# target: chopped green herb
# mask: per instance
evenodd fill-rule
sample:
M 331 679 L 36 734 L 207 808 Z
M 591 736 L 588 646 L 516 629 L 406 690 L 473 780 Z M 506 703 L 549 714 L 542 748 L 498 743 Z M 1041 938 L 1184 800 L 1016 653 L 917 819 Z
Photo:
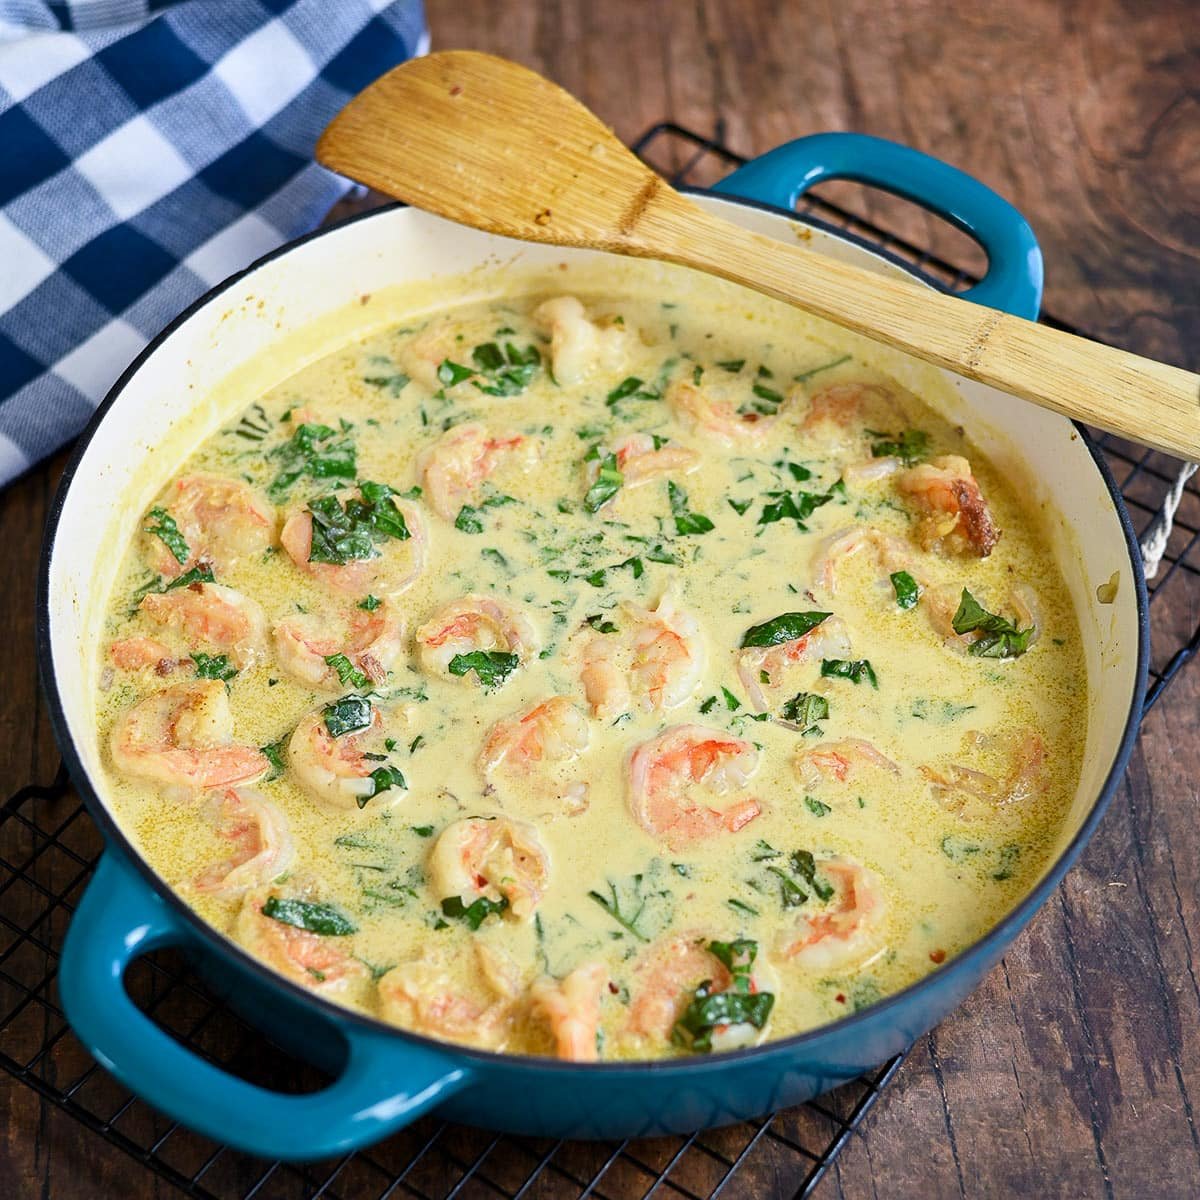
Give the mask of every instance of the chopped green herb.
M 704 534 L 714 529 L 714 523 L 704 515 L 692 512 L 688 509 L 686 492 L 672 481 L 667 481 L 668 495 L 677 535 Z
M 444 359 L 437 368 L 437 380 L 445 387 L 452 387 L 471 378 L 476 372 L 471 368 L 455 362 L 449 359 Z
M 891 573 L 890 578 L 894 588 L 898 607 L 903 610 L 910 610 L 918 603 L 919 595 L 919 587 L 912 575 L 904 571 Z
M 1007 844 L 1000 849 L 999 860 L 996 870 L 992 873 L 991 878 L 996 881 L 1004 881 L 1010 879 L 1013 875 L 1020 857 L 1021 849 L 1019 845 L 1013 844 Z
M 739 373 L 745 365 L 745 359 L 732 360 L 720 361 L 716 365 L 722 369 L 730 373 Z
M 272 768 L 271 774 L 266 777 L 267 782 L 283 776 L 285 769 L 285 764 L 283 758 L 283 752 L 285 744 L 288 739 L 284 737 L 273 743 L 260 747 L 260 752 L 266 757 Z
M 413 833 L 422 838 L 428 838 L 432 836 L 434 831 L 434 826 L 430 825 L 425 825 L 421 826 L 415 826 L 411 827 Z
M 723 694 L 726 707 L 729 711 L 735 711 L 741 707 L 741 703 L 733 693 L 727 688 L 722 685 L 721 690 Z
M 343 505 L 334 494 L 315 498 L 309 502 L 308 509 L 312 517 L 312 531 L 309 561 L 335 565 L 377 557 L 376 543 L 389 539 L 406 540 L 411 536 L 404 517 L 395 504 L 390 486 L 363 480 L 359 485 L 360 498 L 349 498 Z
M 707 698 L 699 705 L 699 712 L 706 715 L 714 708 L 718 699 L 715 695 Z
M 756 862 L 778 858 L 781 853 L 764 840 L 760 838 L 756 843 L 754 850 L 751 856 L 752 860 Z
M 847 354 L 830 362 L 825 363 L 793 376 L 793 379 L 798 382 L 805 382 L 817 374 L 829 370 L 850 360 L 851 356 Z
M 952 621 L 952 628 L 960 635 L 977 631 L 982 635 L 969 645 L 969 653 L 974 656 L 999 659 L 1017 657 L 1027 651 L 1036 626 L 1021 630 L 1008 619 L 986 611 L 975 599 L 968 590 L 964 587 L 958 609 Z
M 394 787 L 403 790 L 407 790 L 408 785 L 402 772 L 394 766 L 388 765 L 376 769 L 370 773 L 369 777 L 373 781 L 374 789 L 369 795 L 357 797 L 357 805 L 359 809 L 364 808 L 370 799 Z
M 905 465 L 910 467 L 928 456 L 930 445 L 930 436 L 922 430 L 908 429 L 894 435 L 871 430 L 866 431 L 869 436 L 875 439 L 871 447 L 873 457 L 898 456 Z
M 393 398 L 398 397 L 410 381 L 410 377 L 402 372 L 397 371 L 390 374 L 364 377 L 364 383 L 382 390 L 386 390 Z
M 727 502 L 739 516 L 744 515 L 753 504 L 753 499 L 739 500 L 741 499 L 728 498 Z
M 520 664 L 519 654 L 492 650 L 479 650 L 455 655 L 448 664 L 449 673 L 456 676 L 465 676 L 469 671 L 474 671 L 481 685 L 490 690 L 503 684 L 507 678 Z
M 452 896 L 441 900 L 441 910 L 445 916 L 462 920 L 475 932 L 488 916 L 493 914 L 500 915 L 508 906 L 508 900 L 504 896 L 496 902 L 485 896 L 481 896 L 469 905 L 464 905 L 460 897 Z
M 480 557 L 486 561 L 489 561 L 502 570 L 507 570 L 509 564 L 507 558 L 497 549 L 490 547 L 486 547 L 480 551 Z
M 784 398 L 782 394 L 774 389 L 759 383 L 755 383 L 752 387 L 753 394 L 759 399 L 764 401 L 771 406 L 771 413 L 776 408 L 783 403 Z
M 806 850 L 800 850 L 794 852 L 790 857 L 793 871 L 804 879 L 822 901 L 828 901 L 834 894 L 834 889 L 816 874 L 816 861 L 812 853 Z
M 585 618 L 585 623 L 598 632 L 604 634 L 610 634 L 619 632 L 617 625 L 600 614 L 593 614 Z
M 144 531 L 158 537 L 181 565 L 186 564 L 190 554 L 188 543 L 180 531 L 174 518 L 163 507 L 153 507 L 149 513 L 149 519 L 155 523 L 144 527 Z
M 767 871 L 777 877 L 780 881 L 781 905 L 784 909 L 801 906 L 808 901 L 808 895 L 787 872 L 777 866 L 767 866 Z
M 614 497 L 623 485 L 624 477 L 618 466 L 615 454 L 609 453 L 602 458 L 599 464 L 597 477 L 587 491 L 584 500 L 584 507 L 591 513 L 596 513 L 605 504 Z
M 807 795 L 804 798 L 804 803 L 807 809 L 814 815 L 818 817 L 822 817 L 828 814 L 831 810 L 830 806 L 811 796 Z
M 869 660 L 834 660 L 823 660 L 821 666 L 821 677 L 828 677 L 845 678 L 857 685 L 865 678 L 874 689 L 878 690 L 878 679 Z
M 952 862 L 963 863 L 972 855 L 978 854 L 981 850 L 980 845 L 972 842 L 961 835 L 951 834 L 945 836 L 941 842 L 941 850 Z
M 818 735 L 822 732 L 817 723 L 829 717 L 829 706 L 826 698 L 816 693 L 801 692 L 783 704 L 782 715 L 784 719 L 797 725 L 802 735 Z
M 788 612 L 761 624 L 750 627 L 743 636 L 740 644 L 741 648 L 760 647 L 768 647 L 796 640 L 806 635 L 828 618 L 831 614 L 827 612 L 811 611 L 807 612 Z
M 325 706 L 323 710 L 323 719 L 329 735 L 335 738 L 367 728 L 371 725 L 373 718 L 371 704 L 364 696 L 348 695 Z
M 308 422 L 299 426 L 294 432 L 290 440 L 274 448 L 268 455 L 281 463 L 276 476 L 268 488 L 268 495 L 273 502 L 279 503 L 286 498 L 294 484 L 303 476 L 315 479 L 353 479 L 357 473 L 356 450 L 353 440 L 324 424 Z
M 590 889 L 587 896 L 604 909 L 615 922 L 640 941 L 649 943 L 650 939 L 643 930 L 638 927 L 638 923 L 646 909 L 649 897 L 644 895 L 642 890 L 643 876 L 639 874 L 633 876 L 633 902 L 637 903 L 637 910 L 630 912 L 625 910 L 617 887 L 611 880 L 607 880 L 610 896 L 606 897 L 599 892 Z
M 324 662 L 337 673 L 340 684 L 364 689 L 369 683 L 368 677 L 352 663 L 343 652 L 324 656 Z
M 464 505 L 460 510 L 454 522 L 455 527 L 461 531 L 470 534 L 479 534 L 483 532 L 482 510 L 470 505 Z
M 187 571 L 165 584 L 161 590 L 164 592 L 183 587 L 188 587 L 196 583 L 212 583 L 216 581 L 210 565 L 202 564 Z
M 358 603 L 357 607 L 369 612 L 374 612 L 379 608 L 382 602 L 376 597 L 369 594 L 363 600 Z
M 726 903 L 737 911 L 756 917 L 760 915 L 759 910 L 735 898 L 729 898 Z
M 238 670 L 230 664 L 227 656 L 223 654 L 213 656 L 198 652 L 191 656 L 198 677 L 213 680 L 218 680 L 228 683 L 238 674 Z
M 642 387 L 644 381 L 639 377 L 629 376 L 607 394 L 605 404 L 612 407 L 636 392 Z
M 832 493 L 816 493 L 800 490 L 793 495 L 786 491 L 776 491 L 768 492 L 769 502 L 765 503 L 758 521 L 759 525 L 771 524 L 785 519 L 794 520 L 798 529 L 802 531 L 807 531 L 806 521 L 816 509 L 830 502 L 834 498 Z
M 730 1025 L 748 1024 L 757 1029 L 764 1028 L 774 1004 L 774 993 L 754 990 L 752 971 L 758 948 L 756 941 L 740 938 L 730 942 L 710 941 L 708 950 L 731 972 L 731 984 L 725 991 L 713 993 L 711 980 L 706 980 L 695 989 L 688 1004 L 672 1032 L 673 1041 L 694 1051 L 707 1052 L 713 1049 L 713 1034 Z
M 297 899 L 289 899 L 272 896 L 261 906 L 263 915 L 284 924 L 323 936 L 347 936 L 357 932 L 357 927 L 342 913 L 329 905 Z

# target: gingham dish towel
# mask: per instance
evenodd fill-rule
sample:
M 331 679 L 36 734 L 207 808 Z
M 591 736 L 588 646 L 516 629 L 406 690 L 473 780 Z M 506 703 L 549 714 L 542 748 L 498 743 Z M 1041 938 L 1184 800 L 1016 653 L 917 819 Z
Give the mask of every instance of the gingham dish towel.
M 312 162 L 317 135 L 349 97 L 386 70 L 428 47 L 420 0 L 0 0 L 0 487 L 77 434 L 108 389 L 151 337 L 200 294 L 277 245 L 313 227 L 350 185 Z

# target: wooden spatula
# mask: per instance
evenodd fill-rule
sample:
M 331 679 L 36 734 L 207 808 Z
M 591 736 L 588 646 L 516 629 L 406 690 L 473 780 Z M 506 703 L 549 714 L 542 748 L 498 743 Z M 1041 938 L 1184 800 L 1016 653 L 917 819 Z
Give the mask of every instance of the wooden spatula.
M 512 62 L 478 52 L 448 51 L 413 60 L 387 73 L 350 102 L 327 128 L 317 146 L 317 158 L 329 168 L 453 221 L 507 237 L 671 261 L 730 279 L 941 366 L 1067 415 L 1184 458 L 1200 458 L 1200 376 L 826 257 L 804 247 L 770 240 L 710 215 L 674 190 L 630 152 L 598 118 L 557 85 Z

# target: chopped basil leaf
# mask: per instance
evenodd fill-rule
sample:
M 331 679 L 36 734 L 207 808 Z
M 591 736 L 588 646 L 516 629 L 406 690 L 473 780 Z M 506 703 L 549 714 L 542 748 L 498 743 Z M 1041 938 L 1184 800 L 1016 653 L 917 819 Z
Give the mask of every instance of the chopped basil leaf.
M 735 711 L 741 707 L 741 703 L 733 693 L 727 688 L 722 685 L 721 690 L 723 694 L 726 707 L 729 711 Z
M 768 647 L 792 641 L 804 636 L 832 615 L 827 612 L 810 611 L 785 613 L 761 624 L 750 627 L 743 636 L 740 644 L 740 648 L 759 647 Z
M 782 717 L 798 726 L 802 735 L 818 734 L 822 732 L 817 723 L 829 717 L 829 705 L 825 697 L 815 693 L 800 692 L 782 706 Z
M 706 715 L 715 707 L 718 698 L 714 695 L 709 697 L 699 705 L 699 712 Z
M 329 735 L 335 738 L 367 728 L 372 724 L 372 710 L 370 702 L 364 696 L 348 695 L 325 706 L 323 710 L 323 719 Z
M 869 660 L 823 660 L 821 666 L 821 673 L 822 677 L 844 678 L 856 684 L 860 683 L 865 677 L 877 691 L 879 686 L 876 675 Z
M 807 527 L 804 523 L 817 508 L 830 502 L 834 498 L 832 493 L 814 493 L 801 490 L 796 492 L 794 499 L 791 493 L 784 491 L 775 491 L 767 493 L 771 501 L 765 504 L 757 524 L 766 525 L 785 519 L 794 520 L 800 531 L 807 531 Z
M 607 619 L 601 614 L 593 614 L 585 618 L 585 623 L 598 632 L 604 634 L 610 634 L 619 632 L 618 627 L 613 621 Z
M 875 439 L 871 447 L 873 457 L 883 457 L 892 456 L 899 457 L 905 465 L 910 467 L 928 456 L 930 445 L 930 436 L 922 430 L 908 429 L 894 435 L 872 430 L 865 431 L 869 436 Z
M 363 377 L 364 383 L 382 390 L 386 390 L 393 398 L 398 397 L 411 380 L 409 376 L 396 370 L 393 374 Z
M 161 590 L 167 591 L 182 587 L 187 587 L 195 583 L 215 583 L 215 578 L 210 566 L 204 564 L 190 569 L 167 583 Z
M 995 881 L 1004 881 L 1012 877 L 1021 853 L 1020 845 L 1008 844 L 1000 848 L 998 867 L 990 877 Z
M 730 898 L 725 902 L 737 911 L 756 917 L 760 915 L 759 910 L 735 898 Z
M 272 896 L 261 906 L 263 915 L 284 924 L 323 936 L 347 936 L 357 932 L 357 927 L 343 914 L 329 905 L 297 899 L 289 899 Z
M 465 921 L 472 931 L 477 930 L 489 915 L 502 913 L 508 906 L 508 899 L 503 897 L 496 902 L 482 895 L 469 905 L 464 905 L 460 897 L 453 896 L 442 899 L 441 910 L 445 916 Z
M 336 653 L 331 655 L 324 656 L 324 662 L 336 672 L 340 684 L 364 689 L 369 683 L 368 677 L 352 663 L 344 653 Z
M 273 502 L 278 503 L 285 499 L 295 483 L 304 476 L 314 479 L 352 479 L 357 475 L 356 449 L 353 440 L 320 423 L 304 423 L 295 430 L 290 440 L 274 448 L 269 455 L 281 463 L 277 475 L 268 488 L 268 495 Z M 344 435 L 348 426 L 341 431 Z
M 821 817 L 828 814 L 831 810 L 830 806 L 811 796 L 807 795 L 804 798 L 804 803 L 808 810 L 816 816 Z
M 990 658 L 1015 658 L 1027 651 L 1036 626 L 1020 630 L 1008 619 L 986 611 L 975 599 L 968 590 L 963 588 L 959 607 L 952 621 L 952 627 L 959 635 L 978 631 L 982 635 L 969 646 L 969 653 L 975 656 Z
M 731 971 L 732 979 L 729 988 L 722 992 L 712 993 L 712 980 L 706 980 L 695 989 L 688 1004 L 672 1032 L 672 1039 L 679 1045 L 701 1052 L 711 1051 L 713 1034 L 719 1029 L 730 1025 L 749 1024 L 758 1029 L 765 1027 L 774 1003 L 774 993 L 753 990 L 752 966 L 757 954 L 757 942 L 740 938 L 728 943 L 716 941 L 709 942 L 709 951 Z
M 370 777 L 374 785 L 374 789 L 370 795 L 357 797 L 357 804 L 359 809 L 364 808 L 368 801 L 383 792 L 395 787 L 406 791 L 408 786 L 403 773 L 394 766 L 389 765 L 378 768 L 370 773 Z
M 615 454 L 610 453 L 601 458 L 596 479 L 588 489 L 584 499 L 584 505 L 587 511 L 594 514 L 605 504 L 617 494 L 624 482 L 624 477 L 618 466 Z
M 714 523 L 704 515 L 692 512 L 687 508 L 687 493 L 672 481 L 667 481 L 667 487 L 669 500 L 677 535 L 704 534 L 714 529 Z
M 472 377 L 476 373 L 473 369 L 445 358 L 439 365 L 436 372 L 439 383 L 446 387 L 452 387 Z
M 606 399 L 606 405 L 613 407 L 621 400 L 637 392 L 644 382 L 640 377 L 629 376 L 607 394 Z
M 368 612 L 374 612 L 380 607 L 381 601 L 373 595 L 368 594 L 363 600 L 358 603 L 357 607 Z
M 283 758 L 283 749 L 288 738 L 284 737 L 273 743 L 260 747 L 260 752 L 266 757 L 272 768 L 271 774 L 267 776 L 265 781 L 269 782 L 282 776 L 285 770 L 285 764 Z
M 919 587 L 912 575 L 903 571 L 891 573 L 890 578 L 894 588 L 898 607 L 903 610 L 910 610 L 917 604 L 919 597 Z
M 740 500 L 728 498 L 727 502 L 734 511 L 739 515 L 744 515 L 753 504 L 753 499 Z
M 716 365 L 727 372 L 734 373 L 739 373 L 745 365 L 745 359 L 732 360 L 720 361 Z
M 753 394 L 760 399 L 766 402 L 774 408 L 782 404 L 784 399 L 783 395 L 774 389 L 759 383 L 755 383 L 752 387 Z
M 804 879 L 822 901 L 828 901 L 834 894 L 834 888 L 822 880 L 816 873 L 816 861 L 812 853 L 806 850 L 794 851 L 790 858 L 792 868 L 795 873 Z
M 411 828 L 413 833 L 422 838 L 430 838 L 434 831 L 434 825 L 425 825 L 423 826 L 412 826 Z
M 952 862 L 963 863 L 972 855 L 978 854 L 982 849 L 979 845 L 970 841 L 961 835 L 951 834 L 945 836 L 941 842 L 941 850 Z
M 190 554 L 188 543 L 180 531 L 174 518 L 162 507 L 153 507 L 149 513 L 149 519 L 156 523 L 144 527 L 144 531 L 158 537 L 181 565 L 186 564 Z
M 793 376 L 793 379 L 798 382 L 805 382 L 817 374 L 843 364 L 851 359 L 851 356 L 847 354 L 830 362 L 825 363 Z
M 238 674 L 238 670 L 230 664 L 227 656 L 223 654 L 213 656 L 198 652 L 191 656 L 198 677 L 213 680 L 229 682 Z
M 460 510 L 454 522 L 455 527 L 461 531 L 470 534 L 479 534 L 483 532 L 484 527 L 481 517 L 481 510 L 471 505 L 464 505 Z
M 358 485 L 361 498 L 348 498 L 343 506 L 335 495 L 320 496 L 309 501 L 308 510 L 312 518 L 312 532 L 309 561 L 338 565 L 379 556 L 374 544 L 390 538 L 403 541 L 411 537 L 404 517 L 392 498 L 392 490 L 386 485 L 364 481 Z
M 475 672 L 480 683 L 489 690 L 501 685 L 520 663 L 519 655 L 515 653 L 487 650 L 479 650 L 455 655 L 448 664 L 449 673 L 456 676 L 463 676 L 471 671 Z

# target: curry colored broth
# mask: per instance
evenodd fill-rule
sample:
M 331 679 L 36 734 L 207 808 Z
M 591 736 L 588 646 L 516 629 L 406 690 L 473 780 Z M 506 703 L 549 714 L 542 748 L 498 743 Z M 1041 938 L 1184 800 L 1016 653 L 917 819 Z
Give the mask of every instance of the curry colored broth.
M 531 315 L 543 296 L 458 308 L 353 343 L 285 380 L 196 450 L 184 471 L 231 476 L 278 498 L 280 515 L 349 480 L 300 477 L 283 496 L 278 481 L 299 421 L 320 421 L 356 450 L 355 478 L 388 484 L 399 498 L 425 482 L 418 462 L 449 430 L 474 421 L 536 442 L 530 462 L 505 461 L 450 520 L 431 511 L 427 490 L 404 501 L 421 511 L 429 540 L 425 570 L 392 603 L 405 623 L 405 651 L 375 690 L 387 740 L 382 764 L 403 778 L 359 808 L 332 808 L 306 793 L 287 762 L 286 740 L 300 719 L 339 696 L 298 683 L 271 652 L 227 679 L 237 744 L 275 748 L 283 769 L 254 785 L 286 819 L 296 855 L 270 894 L 330 906 L 352 930 L 324 938 L 362 967 L 346 987 L 332 988 L 319 965 L 296 978 L 366 1012 L 378 1012 L 378 981 L 397 964 L 427 963 L 421 985 L 472 1010 L 503 1010 L 487 1045 L 553 1054 L 551 1024 L 527 997 L 536 978 L 561 979 L 588 961 L 604 964 L 597 1043 L 604 1059 L 688 1053 L 687 1039 L 631 1037 L 628 1015 L 646 981 L 645 956 L 666 937 L 752 943 L 775 1000 L 766 1033 L 776 1038 L 821 1025 L 904 987 L 975 942 L 1043 873 L 1078 780 L 1087 684 L 1077 622 L 1062 578 L 1015 489 L 933 408 L 794 322 L 684 298 L 584 295 L 590 320 L 616 350 L 577 384 L 554 380 L 546 331 Z M 477 755 L 492 724 L 558 694 L 588 714 L 573 644 L 629 622 L 626 601 L 651 611 L 670 588 L 699 624 L 708 662 L 691 695 L 673 708 L 587 719 L 588 747 L 559 774 L 587 787 L 586 804 L 562 802 L 535 774 L 498 785 L 482 776 Z M 629 753 L 670 726 L 691 723 L 749 741 L 760 751 L 748 788 L 763 810 L 743 828 L 673 845 L 643 829 L 630 813 Z M 449 822 L 498 813 L 533 823 L 550 859 L 550 879 L 532 920 L 484 910 L 479 924 L 447 912 L 429 884 L 430 851 Z M 217 928 L 246 937 L 238 912 L 263 897 L 198 890 L 194 882 L 231 854 L 217 799 L 156 786 L 112 768 L 109 783 L 116 810 L 147 858 Z M 111 601 L 99 668 L 101 740 L 144 696 L 193 676 L 192 646 L 138 607 L 167 581 L 147 568 L 145 532 L 130 547 Z M 917 507 L 891 477 L 842 484 L 842 469 L 871 458 L 869 444 L 918 459 L 965 455 L 1002 537 L 988 556 L 920 548 Z M 497 597 L 523 610 L 537 629 L 541 649 L 492 689 L 471 673 L 450 680 L 423 673 L 411 639 L 437 609 L 467 594 Z M 786 612 L 830 611 L 850 632 L 849 674 L 821 676 L 818 661 L 791 669 L 766 691 L 770 713 L 756 713 L 737 655 L 746 631 Z M 873 872 L 887 905 L 873 951 L 856 961 L 811 966 L 778 953 L 783 932 L 839 903 L 838 880 L 819 865 L 839 855 Z M 221 570 L 217 581 L 261 603 L 270 629 L 298 612 L 328 616 L 334 628 L 362 598 L 339 597 L 298 567 L 274 544 Z M 1017 658 L 970 655 L 966 640 L 947 642 L 930 617 L 931 592 L 967 588 L 989 611 L 1014 615 L 1008 599 L 1019 584 L 1036 596 L 1036 638 Z M 594 513 L 584 501 L 614 442 L 635 431 L 696 451 L 699 467 L 620 489 Z M 904 417 L 866 437 L 804 426 L 809 398 L 837 384 L 878 385 L 895 397 Z M 870 547 L 837 565 L 836 592 L 814 580 L 813 561 L 825 538 L 861 526 L 902 543 L 926 591 L 910 608 Z M 760 445 L 724 445 L 663 399 L 678 381 L 722 389 L 770 428 Z M 991 803 L 946 782 L 959 765 L 1001 782 L 1033 738 L 1046 748 L 1029 795 Z M 805 783 L 794 758 L 848 739 L 867 739 L 898 771 L 867 765 Z M 179 664 L 168 672 L 115 669 L 106 652 L 111 640 L 145 636 L 170 644 Z M 481 974 L 478 948 L 515 990 L 508 1001 Z M 428 386 L 412 376 L 419 358 L 453 364 Z M 426 1009 L 412 1020 L 427 1033 L 466 1037 L 451 1023 L 439 1028 Z M 790 710 L 790 724 L 777 721 L 794 695 L 818 697 Z M 698 978 L 678 992 L 678 1013 L 692 997 Z

